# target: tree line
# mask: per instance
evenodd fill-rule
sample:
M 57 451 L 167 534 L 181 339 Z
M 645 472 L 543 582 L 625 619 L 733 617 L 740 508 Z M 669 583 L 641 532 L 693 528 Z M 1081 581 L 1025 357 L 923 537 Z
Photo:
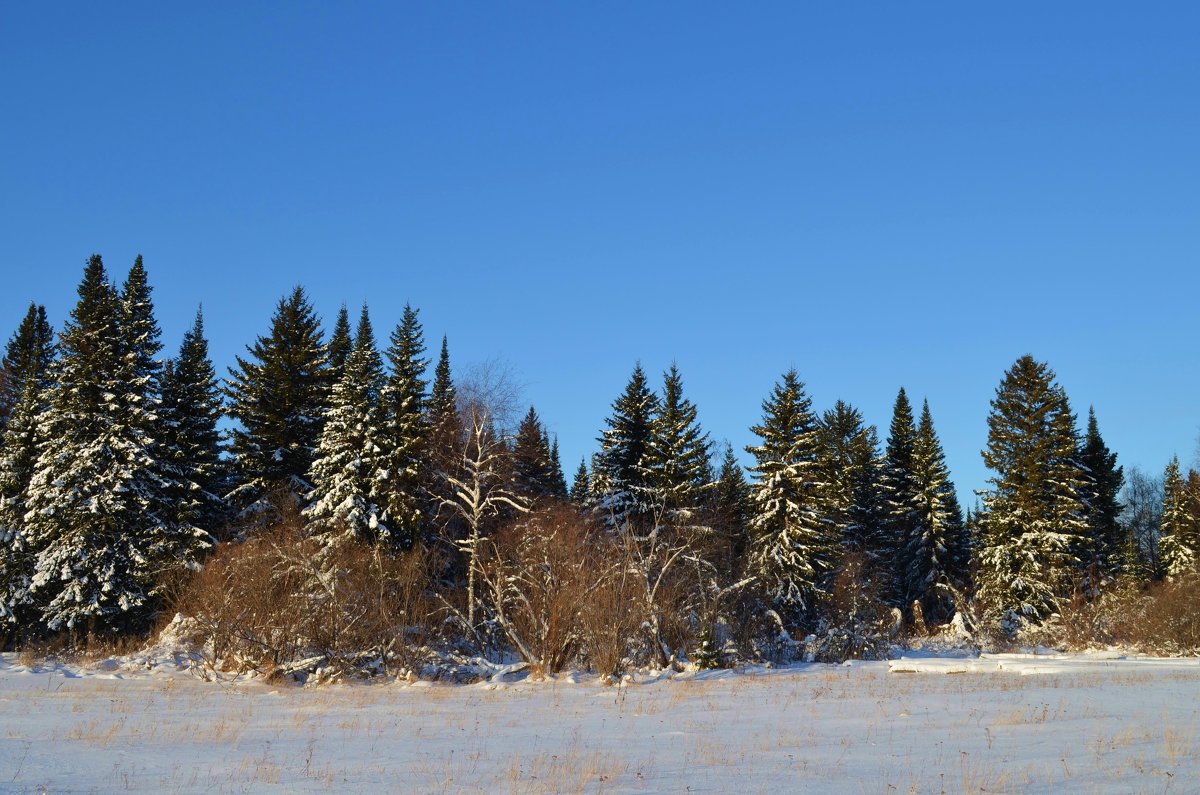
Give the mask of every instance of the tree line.
M 118 287 L 96 254 L 87 262 L 70 317 L 55 335 L 43 307 L 33 304 L 8 343 L 0 370 L 0 608 L 9 635 L 143 631 L 220 546 L 237 546 L 292 516 L 319 550 L 353 546 L 393 557 L 437 549 L 429 584 L 467 639 L 500 626 L 514 646 L 522 643 L 503 597 L 524 574 L 500 567 L 497 539 L 559 530 L 565 511 L 626 551 L 616 568 L 639 583 L 622 598 L 641 599 L 646 646 L 659 664 L 684 655 L 716 662 L 739 621 L 775 644 L 814 634 L 847 639 L 867 625 L 938 626 L 961 614 L 1013 635 L 1053 618 L 1070 598 L 1095 599 L 1119 581 L 1145 583 L 1195 572 L 1200 544 L 1200 474 L 1170 461 L 1148 520 L 1089 409 L 1084 430 L 1049 365 L 1022 355 L 1003 376 L 991 404 L 984 461 L 994 474 L 964 516 L 927 400 L 917 410 L 900 388 L 885 439 L 846 401 L 818 412 L 796 370 L 785 371 L 764 400 L 747 471 L 728 445 L 717 447 L 703 429 L 677 366 L 670 366 L 656 390 L 639 364 L 604 421 L 596 452 L 566 480 L 557 445 L 534 408 L 510 422 L 512 395 L 486 377 L 455 382 L 445 337 L 432 372 L 418 310 L 408 306 L 382 345 L 365 305 L 354 325 L 343 306 L 328 336 L 301 286 L 280 298 L 268 327 L 220 379 L 210 358 L 200 311 L 174 356 L 164 359 L 146 270 L 140 255 Z M 683 642 L 665 628 L 682 622 L 690 628 Z

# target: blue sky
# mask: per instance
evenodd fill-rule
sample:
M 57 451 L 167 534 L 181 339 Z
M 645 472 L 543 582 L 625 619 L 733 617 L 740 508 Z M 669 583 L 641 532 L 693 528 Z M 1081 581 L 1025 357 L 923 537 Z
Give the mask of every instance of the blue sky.
M 138 252 L 144 253 L 169 350 L 202 301 L 219 369 L 266 327 L 273 305 L 292 284 L 303 283 L 324 317 L 367 300 L 381 336 L 397 321 L 406 300 L 419 308 L 431 343 L 448 333 L 455 365 L 503 356 L 561 443 L 568 475 L 593 442 L 636 360 L 655 376 L 675 359 L 711 436 L 743 446 L 776 377 L 796 366 L 819 409 L 849 399 L 885 432 L 896 389 L 929 399 L 965 504 L 988 477 L 980 459 L 989 401 L 1004 370 L 1024 352 L 1051 363 L 1081 414 L 1094 403 L 1105 437 L 1124 462 L 1158 472 L 1172 453 L 1192 461 L 1200 426 L 1197 314 L 1200 216 L 1200 12 L 1194 4 L 754 4 L 749 12 L 714 3 L 295 3 L 231 4 L 8 4 L 0 22 L 0 83 L 5 109 L 0 176 L 0 325 L 11 331 L 29 300 L 44 302 L 60 327 L 88 255 L 98 251 L 120 277 Z

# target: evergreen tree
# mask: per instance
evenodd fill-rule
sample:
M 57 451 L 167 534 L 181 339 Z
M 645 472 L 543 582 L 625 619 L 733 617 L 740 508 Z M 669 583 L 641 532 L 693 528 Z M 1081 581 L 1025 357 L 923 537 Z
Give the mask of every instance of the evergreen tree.
M 681 375 L 673 363 L 665 374 L 662 398 L 651 422 L 650 433 L 645 453 L 646 487 L 645 502 L 659 509 L 669 522 L 689 522 L 702 505 L 705 494 L 712 486 L 713 475 L 709 461 L 710 447 L 707 434 L 702 431 L 697 420 L 697 408 L 683 396 Z
M 168 573 L 199 567 L 199 558 L 211 545 L 213 539 L 207 531 L 190 525 L 182 526 L 176 521 L 179 495 L 187 488 L 186 474 L 182 475 L 171 465 L 172 452 L 167 443 L 169 420 L 162 411 L 163 366 L 159 356 L 162 349 L 160 328 L 155 318 L 148 276 L 139 254 L 130 270 L 119 297 L 118 314 L 121 360 L 117 381 L 118 426 L 137 464 L 129 469 L 132 481 L 126 505 L 126 530 L 140 538 L 152 595 L 156 586 Z
M 424 410 L 426 383 L 423 377 L 428 363 L 422 356 L 425 351 L 422 328 L 418 318 L 418 310 L 406 305 L 401 321 L 391 335 L 387 355 L 390 371 L 382 393 L 384 432 L 383 448 L 388 456 L 384 497 L 384 516 L 396 545 L 408 549 L 421 538 L 425 522 L 428 478 L 426 448 L 427 428 Z
M 341 379 L 335 385 L 311 473 L 314 489 L 310 497 L 311 503 L 304 513 L 313 532 L 333 538 L 339 536 L 365 541 L 390 540 L 391 532 L 383 520 L 387 459 L 384 449 L 381 396 L 384 385 L 383 363 L 376 346 L 368 311 L 364 304 L 352 350 L 346 361 Z
M 1195 570 L 1198 550 L 1197 538 L 1188 511 L 1188 495 L 1177 456 L 1166 467 L 1163 484 L 1163 505 L 1159 533 L 1163 567 L 1168 577 L 1176 577 Z
M 1051 423 L 1051 451 L 1050 482 L 1053 487 L 1050 514 L 1053 526 L 1068 537 L 1067 547 L 1060 552 L 1055 568 L 1062 567 L 1062 584 L 1068 588 L 1073 587 L 1082 567 L 1080 553 L 1086 546 L 1088 527 L 1086 518 L 1085 489 L 1086 474 L 1079 461 L 1080 442 L 1076 416 L 1071 410 L 1065 391 L 1061 386 L 1057 388 L 1058 406 Z
M 1048 366 L 1024 355 L 1006 373 L 990 405 L 988 447 L 983 453 L 985 463 L 996 473 L 984 498 L 985 526 L 978 560 L 980 597 L 998 612 L 1008 630 L 1015 631 L 1023 623 L 1038 623 L 1053 614 L 1069 591 L 1079 562 L 1073 553 L 1086 529 L 1079 492 L 1083 475 L 1076 460 L 1077 436 L 1066 396 Z
M 452 380 L 447 338 L 443 336 L 439 360 L 436 366 L 428 407 L 429 423 L 432 427 L 436 428 L 446 424 L 452 418 L 457 418 L 457 397 L 455 387 Z
M 1080 553 L 1081 561 L 1090 572 L 1089 579 L 1096 585 L 1120 572 L 1129 547 L 1129 535 L 1121 525 L 1119 518 L 1123 509 L 1118 497 L 1124 483 L 1123 467 L 1116 465 L 1117 455 L 1109 450 L 1100 433 L 1094 409 L 1090 408 L 1085 438 L 1079 453 L 1079 462 L 1084 473 L 1083 498 L 1088 529 Z
M 353 347 L 353 342 L 347 308 L 343 303 L 340 308 L 327 346 L 329 363 L 331 388 L 341 380 L 347 360 Z
M 824 413 L 818 425 L 822 478 L 828 484 L 826 511 L 843 550 L 872 562 L 873 567 L 894 565 L 894 561 L 884 556 L 882 532 L 883 513 L 880 494 L 880 464 L 877 433 L 874 427 L 865 425 L 861 411 L 839 399 L 832 409 Z
M 38 453 L 38 432 L 49 401 L 56 344 L 44 308 L 31 304 L 25 318 L 7 345 L 0 369 L 0 624 L 22 624 L 28 621 L 29 591 L 34 568 L 33 552 L 26 540 L 24 515 L 27 509 L 26 493 L 34 471 Z
M 598 510 L 611 490 L 607 478 L 603 465 L 601 452 L 597 451 L 592 454 L 589 469 L 588 491 L 586 498 L 580 503 L 586 508 L 593 510 Z
M 530 501 L 555 495 L 555 482 L 548 441 L 542 424 L 534 408 L 532 406 L 519 425 L 514 442 L 512 454 L 513 464 L 513 490 L 515 494 Z
M 941 623 L 953 616 L 956 592 L 965 589 L 969 555 L 969 545 L 955 488 L 949 477 L 943 450 L 934 428 L 929 406 L 925 400 L 913 447 L 913 472 L 917 493 L 917 520 L 913 535 L 907 539 L 905 559 L 907 566 L 905 603 L 919 602 L 926 622 Z
M 557 435 L 550 446 L 550 466 L 552 481 L 552 496 L 563 500 L 568 499 L 568 491 L 564 472 L 562 466 Z
M 826 489 L 820 470 L 817 422 L 811 410 L 811 403 L 795 371 L 790 369 L 775 386 L 771 395 L 763 404 L 763 421 L 751 429 L 762 441 L 747 448 L 757 461 L 749 470 L 756 475 L 752 487 L 753 512 L 750 522 L 751 533 L 750 568 L 767 598 L 777 607 L 792 613 L 801 614 L 814 608 L 827 576 L 835 564 L 837 543 L 832 525 L 824 516 L 824 493 Z
M 56 349 L 53 330 L 47 319 L 44 306 L 31 304 L 20 325 L 7 344 L 0 366 L 0 434 L 4 430 L 10 416 L 23 393 L 26 381 L 31 378 L 45 386 L 49 377 L 49 368 L 54 358 Z
M 752 510 L 750 487 L 746 480 L 742 466 L 736 459 L 732 446 L 727 444 L 722 459 L 720 470 L 710 496 L 713 512 L 713 522 L 717 535 L 725 547 L 724 559 L 726 574 L 737 570 L 748 545 L 748 526 Z
M 908 569 L 907 551 L 908 541 L 917 533 L 918 515 L 918 489 L 914 472 L 913 457 L 917 431 L 910 403 L 902 387 L 895 400 L 880 485 L 884 524 L 877 553 L 884 559 L 893 561 L 893 569 L 890 576 L 884 577 L 880 584 L 885 599 L 893 606 L 908 610 L 910 605 L 905 584 L 905 574 Z
M 35 555 L 30 591 L 49 629 L 133 625 L 145 618 L 155 559 L 154 548 L 164 537 L 155 504 L 160 463 L 151 457 L 144 423 L 152 421 L 144 388 L 156 375 L 151 354 L 158 344 L 143 271 L 135 266 L 120 299 L 106 277 L 100 256 L 91 257 L 79 288 L 79 300 L 61 337 L 61 357 L 51 404 L 43 416 L 38 457 L 27 493 L 26 540 Z
M 576 471 L 570 491 L 570 499 L 578 505 L 583 506 L 588 502 L 590 494 L 590 481 L 587 466 L 585 460 L 581 458 L 580 465 Z
M 459 539 L 464 532 L 458 513 L 447 507 L 455 497 L 451 479 L 462 479 L 465 473 L 461 471 L 467 434 L 466 425 L 459 411 L 457 392 L 452 377 L 447 338 L 443 336 L 439 358 L 434 371 L 434 377 L 425 409 L 428 438 L 426 449 L 427 466 L 423 488 L 426 493 L 425 513 L 433 518 L 432 534 L 444 541 Z
M 33 475 L 37 457 L 38 428 L 49 396 L 48 390 L 35 378 L 27 378 L 24 383 L 21 397 L 11 410 L 0 447 L 0 623 L 23 623 L 23 608 L 30 603 L 29 593 L 34 567 L 33 553 L 26 539 L 24 516 L 26 512 L 26 492 Z
M 618 529 L 630 526 L 640 528 L 654 521 L 656 505 L 649 499 L 651 481 L 647 461 L 651 443 L 652 425 L 658 410 L 658 400 L 648 387 L 644 371 L 638 363 L 635 368 L 624 392 L 613 404 L 612 414 L 606 421 L 607 427 L 598 440 L 600 444 L 599 456 L 592 470 L 592 485 L 596 507 L 606 515 L 611 526 Z
M 177 358 L 169 362 L 164 373 L 161 409 L 165 456 L 172 473 L 175 487 L 169 503 L 174 508 L 173 517 L 181 535 L 189 534 L 193 542 L 185 553 L 191 559 L 198 557 L 202 549 L 210 545 L 228 521 L 226 507 L 222 497 L 228 487 L 228 471 L 222 458 L 221 437 L 217 426 L 223 414 L 221 393 L 215 370 L 209 356 L 202 311 L 198 309 L 192 328 L 185 332 Z
M 259 337 L 253 346 L 248 346 L 249 359 L 237 358 L 237 368 L 231 368 L 227 388 L 230 416 L 241 425 L 232 431 L 232 460 L 239 482 L 229 497 L 243 524 L 252 526 L 276 517 L 271 501 L 279 496 L 298 504 L 311 487 L 306 478 L 311 467 L 329 395 L 330 374 L 327 349 L 323 343 L 320 322 L 301 286 L 279 300 L 268 335 Z

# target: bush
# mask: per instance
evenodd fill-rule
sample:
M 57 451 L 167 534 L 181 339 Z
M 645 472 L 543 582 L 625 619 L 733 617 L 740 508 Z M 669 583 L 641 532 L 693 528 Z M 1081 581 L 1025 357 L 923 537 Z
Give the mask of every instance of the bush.
M 386 672 L 413 664 L 412 648 L 423 642 L 430 613 L 426 599 L 428 561 L 424 552 L 392 553 L 361 542 L 343 541 L 330 546 L 305 535 L 297 522 L 286 522 L 259 533 L 244 542 L 222 546 L 193 580 L 177 607 L 200 627 L 208 660 L 214 669 L 303 675 L 312 669 L 333 676 L 365 671 Z
M 603 539 L 597 529 L 569 505 L 551 505 L 508 525 L 482 543 L 480 561 L 484 603 L 497 625 L 535 678 L 559 672 L 582 650 L 583 632 L 581 618 L 589 599 L 608 595 L 609 574 L 602 568 Z
M 860 556 L 847 555 L 834 580 L 819 628 L 805 656 L 817 661 L 841 663 L 849 659 L 886 659 L 889 648 L 899 629 L 899 617 L 885 606 L 864 575 L 864 563 Z
M 1062 608 L 1058 616 L 1040 628 L 1025 633 L 1021 640 L 1078 650 L 1098 646 L 1117 645 L 1135 649 L 1144 653 L 1163 655 L 1200 655 L 1200 577 L 1195 574 L 1146 586 L 1130 580 L 1119 582 L 1091 601 L 1078 594 Z

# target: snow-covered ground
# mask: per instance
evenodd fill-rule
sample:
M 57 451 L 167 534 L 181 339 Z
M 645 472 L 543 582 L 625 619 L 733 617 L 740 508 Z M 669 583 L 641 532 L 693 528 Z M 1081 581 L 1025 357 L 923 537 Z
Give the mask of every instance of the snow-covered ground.
M 492 682 L 475 685 L 397 684 L 338 685 L 309 689 L 261 684 L 202 682 L 170 665 L 130 668 L 130 661 L 108 661 L 88 670 L 24 667 L 10 654 L 0 660 L 0 791 L 7 792 L 679 792 L 963 793 L 967 792 L 1200 793 L 1200 661 L 1092 656 L 993 655 L 975 659 L 904 659 L 878 663 L 693 674 L 607 687 L 583 675 L 550 682 Z

